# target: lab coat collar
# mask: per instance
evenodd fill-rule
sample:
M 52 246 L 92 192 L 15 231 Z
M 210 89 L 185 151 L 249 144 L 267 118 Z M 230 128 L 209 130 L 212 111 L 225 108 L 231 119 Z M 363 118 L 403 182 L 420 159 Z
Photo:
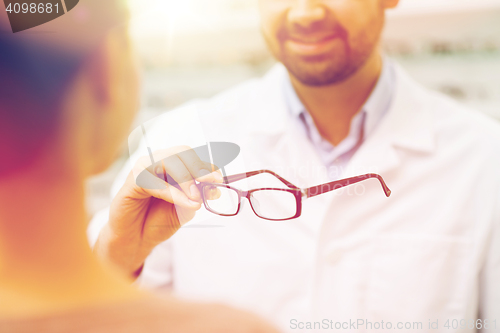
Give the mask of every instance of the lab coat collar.
M 253 161 L 254 156 L 260 156 L 259 161 L 265 156 L 266 165 L 299 187 L 311 186 L 327 181 L 326 173 L 305 171 L 304 176 L 301 171 L 306 164 L 309 170 L 322 170 L 324 166 L 311 143 L 293 120 L 286 103 L 285 92 L 283 88 L 283 76 L 288 74 L 285 67 L 281 64 L 277 64 L 266 74 L 253 93 L 252 102 L 242 107 L 248 108 L 246 114 L 252 114 L 252 117 L 245 117 L 245 133 L 249 134 L 250 143 L 243 152 L 248 161 Z
M 429 92 L 424 88 L 415 82 L 400 66 L 396 65 L 396 70 L 398 81 L 396 88 L 394 102 L 390 109 L 385 122 L 382 122 L 377 132 L 380 138 L 387 137 L 395 147 L 405 148 L 419 152 L 426 153 L 432 153 L 435 148 L 433 121 L 433 111 L 432 99 L 429 98 Z
M 396 82 L 396 77 L 394 64 L 392 60 L 384 56 L 382 63 L 382 68 L 381 73 L 375 86 L 369 97 L 361 109 L 367 114 L 364 126 L 364 136 L 366 137 L 370 135 L 384 116 L 391 104 L 393 99 Z
M 285 133 L 291 122 L 291 118 L 287 110 L 285 94 L 282 84 L 283 76 L 288 75 L 285 67 L 281 64 L 276 64 L 261 80 L 261 84 L 258 85 L 251 102 L 245 107 L 249 108 L 247 115 L 251 115 L 251 117 L 246 117 L 247 127 L 248 131 L 254 135 L 260 135 L 275 136 Z

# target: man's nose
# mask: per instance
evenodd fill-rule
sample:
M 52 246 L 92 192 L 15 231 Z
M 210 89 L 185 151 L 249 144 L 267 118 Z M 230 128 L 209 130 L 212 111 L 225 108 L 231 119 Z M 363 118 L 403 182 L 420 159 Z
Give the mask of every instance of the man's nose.
M 324 19 L 326 14 L 326 9 L 322 6 L 321 1 L 315 0 L 297 0 L 293 6 L 290 9 L 288 13 L 288 19 L 289 23 L 299 25 L 305 28 L 309 27 L 315 23 Z

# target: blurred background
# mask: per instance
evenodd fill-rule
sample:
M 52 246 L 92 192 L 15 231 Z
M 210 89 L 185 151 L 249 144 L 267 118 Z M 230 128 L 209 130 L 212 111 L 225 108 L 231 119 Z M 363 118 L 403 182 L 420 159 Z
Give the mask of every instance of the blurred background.
M 249 78 L 262 76 L 274 63 L 260 34 L 257 0 L 129 0 L 132 11 L 132 36 L 137 46 L 144 72 L 142 110 L 137 120 L 138 124 L 154 117 L 192 99 L 210 97 Z M 440 91 L 463 103 L 500 121 L 500 0 L 400 0 L 400 7 L 388 13 L 383 45 L 385 52 L 399 63 L 419 82 L 432 89 Z M 90 216 L 110 203 L 109 191 L 115 175 L 128 157 L 128 150 L 125 146 L 123 155 L 108 171 L 89 180 L 88 185 L 88 210 Z

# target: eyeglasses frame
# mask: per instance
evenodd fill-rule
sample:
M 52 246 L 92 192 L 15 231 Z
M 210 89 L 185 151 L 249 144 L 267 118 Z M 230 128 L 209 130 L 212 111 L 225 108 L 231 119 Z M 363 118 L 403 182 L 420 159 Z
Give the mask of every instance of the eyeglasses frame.
M 239 212 L 241 208 L 241 198 L 246 198 L 249 202 L 252 209 L 256 216 L 263 219 L 273 221 L 285 221 L 295 219 L 301 216 L 302 208 L 302 201 L 306 199 L 366 180 L 372 178 L 378 179 L 387 198 L 392 193 L 381 176 L 373 173 L 352 177 L 302 189 L 298 187 L 272 171 L 264 169 L 260 170 L 223 177 L 223 183 L 219 184 L 200 182 L 198 186 L 201 193 L 204 205 L 207 210 L 217 215 L 224 216 L 236 216 Z M 251 199 L 252 193 L 265 190 L 285 191 L 291 193 L 295 196 L 297 209 L 294 216 L 286 219 L 274 219 L 263 217 L 258 214 L 253 206 Z M 207 203 L 204 188 L 210 186 L 224 187 L 232 190 L 238 193 L 238 207 L 236 213 L 232 214 L 221 214 L 211 209 Z M 289 189 L 277 188 L 260 188 L 244 191 L 228 185 L 228 184 L 263 173 L 271 174 L 282 182 Z
M 260 218 L 267 220 L 276 221 L 283 221 L 297 218 L 301 215 L 302 201 L 302 197 L 303 193 L 298 189 L 269 188 L 260 188 L 244 191 L 226 184 L 202 183 L 200 190 L 205 208 L 209 211 L 215 214 L 228 217 L 232 216 L 236 216 L 239 212 L 241 208 L 241 199 L 246 198 L 249 202 L 253 212 Z M 289 218 L 283 219 L 273 219 L 262 216 L 256 211 L 252 203 L 251 198 L 252 193 L 260 191 L 267 191 L 265 190 L 282 191 L 287 192 L 292 194 L 295 198 L 296 202 L 296 212 L 294 216 Z M 207 186 L 224 187 L 232 190 L 238 193 L 238 208 L 234 214 L 222 214 L 213 210 L 207 202 L 209 199 L 206 198 L 204 188 Z

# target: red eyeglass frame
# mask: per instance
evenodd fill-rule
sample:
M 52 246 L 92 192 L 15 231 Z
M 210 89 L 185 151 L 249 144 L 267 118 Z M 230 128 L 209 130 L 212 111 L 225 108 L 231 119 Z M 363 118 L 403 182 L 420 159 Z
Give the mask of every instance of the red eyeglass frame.
M 303 199 L 309 198 L 338 189 L 350 185 L 372 178 L 378 179 L 387 198 L 392 193 L 381 176 L 373 173 L 352 177 L 323 184 L 303 189 L 298 187 L 277 174 L 269 170 L 260 170 L 223 177 L 224 184 L 219 184 L 200 182 L 198 185 L 200 190 L 205 208 L 212 213 L 222 216 L 234 216 L 238 214 L 241 208 L 241 197 L 247 198 L 254 213 L 260 218 L 273 221 L 284 221 L 297 218 L 301 215 Z M 261 216 L 257 212 L 254 208 L 251 199 L 251 194 L 257 191 L 261 191 L 266 190 L 285 191 L 293 194 L 296 199 L 296 213 L 293 217 L 282 219 L 273 219 Z M 238 206 L 237 211 L 233 214 L 221 214 L 211 209 L 205 196 L 205 186 L 215 186 L 228 188 L 238 193 Z M 278 179 L 289 188 L 288 189 L 278 188 L 261 188 L 245 191 L 229 186 L 228 184 L 263 173 L 267 173 L 272 175 Z

